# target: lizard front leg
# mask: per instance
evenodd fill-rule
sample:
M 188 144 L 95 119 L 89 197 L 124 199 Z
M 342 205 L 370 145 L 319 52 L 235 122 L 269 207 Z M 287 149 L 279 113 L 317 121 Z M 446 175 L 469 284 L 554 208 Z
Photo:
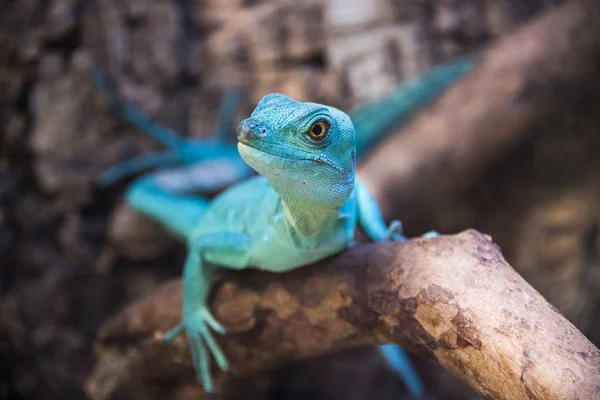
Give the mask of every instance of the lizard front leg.
M 360 225 L 370 239 L 374 241 L 391 240 L 389 239 L 402 240 L 406 240 L 402 233 L 402 225 L 400 221 L 396 220 L 391 223 L 389 227 L 385 224 L 381 211 L 377 202 L 368 189 L 357 176 L 355 187 L 357 197 L 358 211 L 358 219 Z
M 170 341 L 185 329 L 187 335 L 198 383 L 202 385 L 207 393 L 215 392 L 210 371 L 210 355 L 212 355 L 220 368 L 224 371 L 228 370 L 228 361 L 211 333 L 211 329 L 221 334 L 225 334 L 225 328 L 213 317 L 208 305 L 208 296 L 210 289 L 210 284 L 214 269 L 220 267 L 238 269 L 246 268 L 248 262 L 250 241 L 248 237 L 240 233 L 225 231 L 202 235 L 190 241 L 188 254 L 183 273 L 183 315 L 182 322 L 165 334 L 163 340 Z
M 360 179 L 356 177 L 356 185 L 359 221 L 360 225 L 370 239 L 374 241 L 391 240 L 407 240 L 403 233 L 403 229 L 401 221 L 397 220 L 392 221 L 388 227 L 385 223 L 379 205 L 368 189 Z M 437 231 L 429 231 L 421 236 L 425 238 L 430 238 L 438 235 Z

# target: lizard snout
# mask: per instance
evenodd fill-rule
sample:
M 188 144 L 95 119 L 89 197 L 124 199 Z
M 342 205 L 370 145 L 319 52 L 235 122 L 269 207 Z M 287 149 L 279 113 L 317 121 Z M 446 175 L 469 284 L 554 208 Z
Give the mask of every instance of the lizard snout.
M 239 141 L 245 144 L 249 144 L 266 136 L 267 134 L 267 128 L 263 125 L 249 118 L 240 123 L 237 129 L 237 137 Z

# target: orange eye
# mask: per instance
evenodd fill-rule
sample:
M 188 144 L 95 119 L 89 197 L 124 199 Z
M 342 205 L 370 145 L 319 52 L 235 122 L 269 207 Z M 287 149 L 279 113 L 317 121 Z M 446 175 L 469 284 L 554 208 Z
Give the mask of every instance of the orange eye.
M 327 124 L 323 121 L 315 121 L 310 127 L 308 131 L 309 136 L 313 139 L 318 140 L 324 138 L 327 132 L 328 128 Z

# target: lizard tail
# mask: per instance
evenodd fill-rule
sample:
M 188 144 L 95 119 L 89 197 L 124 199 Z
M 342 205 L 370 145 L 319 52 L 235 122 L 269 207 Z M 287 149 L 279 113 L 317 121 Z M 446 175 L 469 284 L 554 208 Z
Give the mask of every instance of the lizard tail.
M 449 64 L 435 66 L 428 71 L 398 86 L 386 96 L 372 102 L 359 107 L 350 113 L 351 118 L 355 128 L 355 143 L 357 154 L 357 160 L 364 156 L 377 142 L 440 95 L 444 90 L 470 71 L 475 63 L 474 56 L 465 56 Z
M 153 176 L 147 176 L 134 181 L 129 187 L 126 194 L 126 202 L 137 211 L 158 222 L 167 230 L 176 236 L 183 240 L 187 240 L 198 225 L 200 220 L 207 210 L 209 201 L 199 196 L 192 196 L 188 194 L 183 194 L 165 190 L 156 183 Z

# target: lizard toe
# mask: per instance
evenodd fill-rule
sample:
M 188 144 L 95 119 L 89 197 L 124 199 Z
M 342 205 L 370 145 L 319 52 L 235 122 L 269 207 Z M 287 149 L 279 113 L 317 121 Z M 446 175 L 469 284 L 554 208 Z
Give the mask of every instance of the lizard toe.
M 205 320 L 211 328 L 215 331 L 220 334 L 224 334 L 226 333 L 225 329 L 214 317 L 208 308 L 204 308 L 201 312 Z

